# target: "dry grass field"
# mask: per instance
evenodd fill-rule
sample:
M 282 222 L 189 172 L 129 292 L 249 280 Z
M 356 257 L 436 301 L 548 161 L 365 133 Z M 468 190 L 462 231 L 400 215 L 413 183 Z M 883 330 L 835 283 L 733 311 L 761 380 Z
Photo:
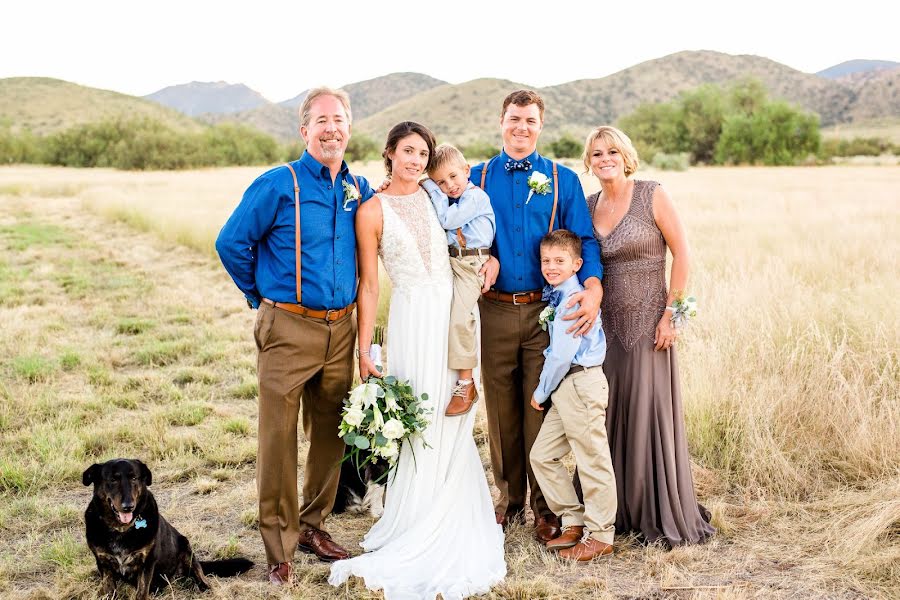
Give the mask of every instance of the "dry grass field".
M 528 528 L 513 528 L 507 537 L 508 578 L 487 597 L 499 599 L 564 598 L 900 598 L 900 190 L 900 167 L 849 167 L 716 169 L 637 174 L 661 180 L 673 195 L 691 239 L 693 262 L 690 290 L 699 298 L 700 314 L 680 339 L 688 426 L 699 497 L 712 512 L 719 533 L 709 544 L 666 551 L 619 538 L 616 557 L 597 565 L 562 565 L 532 542 Z M 155 173 L 3 166 L 0 177 L 0 598 L 98 598 L 98 577 L 84 539 L 82 514 L 91 495 L 79 476 L 89 464 L 116 456 L 141 457 L 154 471 L 153 491 L 164 515 L 191 540 L 200 557 L 243 555 L 265 563 L 256 523 L 254 464 L 256 448 L 256 395 L 253 317 L 212 252 L 214 236 L 259 168 Z M 274 591 L 264 582 L 262 565 L 241 578 L 216 581 L 208 594 L 177 584 L 160 598 L 379 598 L 356 581 L 338 590 L 326 585 L 328 567 L 299 554 L 294 563 L 300 578 L 293 590 Z M 337 540 L 353 549 L 373 521 L 365 516 L 338 516 L 327 523 Z M 358 171 L 380 180 L 379 165 L 371 163 Z M 483 417 L 475 432 L 484 451 Z

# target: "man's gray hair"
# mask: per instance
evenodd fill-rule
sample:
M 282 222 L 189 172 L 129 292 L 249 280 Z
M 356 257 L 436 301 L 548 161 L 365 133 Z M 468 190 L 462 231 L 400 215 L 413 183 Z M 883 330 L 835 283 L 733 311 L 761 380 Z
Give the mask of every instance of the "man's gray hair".
M 326 87 L 318 87 L 309 91 L 299 108 L 300 123 L 301 127 L 308 127 L 311 116 L 310 112 L 312 103 L 318 98 L 324 96 L 332 96 L 338 99 L 342 104 L 347 115 L 348 124 L 352 122 L 352 116 L 349 95 L 343 90 Z

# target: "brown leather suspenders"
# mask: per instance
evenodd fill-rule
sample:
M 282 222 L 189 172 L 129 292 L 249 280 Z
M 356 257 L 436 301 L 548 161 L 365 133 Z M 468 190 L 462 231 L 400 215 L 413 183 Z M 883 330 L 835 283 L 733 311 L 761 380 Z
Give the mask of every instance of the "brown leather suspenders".
M 548 229 L 548 233 L 552 232 L 558 203 L 558 176 L 557 163 L 552 162 L 553 188 L 554 197 L 550 220 Z M 487 161 L 482 171 L 480 187 L 483 191 L 485 184 L 487 171 L 490 161 Z M 458 230 L 457 236 L 460 237 L 461 235 Z
M 300 190 L 296 173 L 291 164 L 287 163 L 285 165 L 289 170 L 293 179 L 295 223 L 296 267 L 296 288 L 297 304 L 302 304 L 301 287 L 301 243 L 300 210 L 299 192 Z M 350 174 L 357 191 L 357 205 L 361 200 L 361 194 L 358 182 L 355 176 Z

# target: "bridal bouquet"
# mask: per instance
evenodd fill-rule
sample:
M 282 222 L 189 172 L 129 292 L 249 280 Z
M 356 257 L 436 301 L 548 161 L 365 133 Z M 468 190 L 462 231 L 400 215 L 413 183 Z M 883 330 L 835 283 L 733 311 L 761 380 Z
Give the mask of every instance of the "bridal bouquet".
M 672 310 L 671 320 L 676 329 L 685 325 L 689 319 L 696 317 L 697 313 L 697 300 L 692 296 L 685 298 L 684 293 L 680 291 L 676 291 L 674 295 L 672 306 L 666 307 Z
M 408 381 L 400 381 L 395 377 L 388 375 L 381 378 L 369 377 L 367 381 L 355 387 L 344 401 L 339 435 L 350 448 L 344 460 L 352 460 L 359 473 L 366 465 L 380 458 L 386 460 L 391 471 L 395 467 L 399 457 L 401 444 L 427 427 L 430 408 L 422 405 L 429 399 L 426 393 L 416 396 Z M 383 339 L 383 328 L 377 326 L 370 351 L 370 356 L 377 367 L 381 370 L 381 343 Z

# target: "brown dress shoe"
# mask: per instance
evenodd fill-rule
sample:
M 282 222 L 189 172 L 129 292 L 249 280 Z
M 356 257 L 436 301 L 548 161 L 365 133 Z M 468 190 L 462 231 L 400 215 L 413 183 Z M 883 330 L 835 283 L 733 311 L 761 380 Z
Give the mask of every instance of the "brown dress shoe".
M 451 399 L 445 411 L 445 416 L 459 416 L 467 414 L 477 401 L 477 391 L 473 381 L 467 384 L 457 383 L 454 388 L 452 394 Z
M 312 527 L 308 527 L 301 532 L 298 547 L 301 551 L 314 554 L 322 561 L 329 562 L 346 559 L 350 557 L 349 552 L 332 540 L 331 536 L 326 532 Z
M 570 548 L 561 550 L 558 553 L 561 558 L 583 562 L 588 562 L 598 558 L 607 557 L 613 554 L 613 546 L 590 537 L 587 537 L 581 542 Z
M 275 565 L 268 565 L 268 578 L 270 583 L 279 586 L 291 585 L 292 583 L 293 570 L 290 562 L 285 562 Z
M 546 545 L 547 549 L 555 551 L 573 547 L 581 541 L 584 533 L 584 526 L 568 526 L 563 529 L 561 535 L 547 542 Z
M 542 515 L 535 519 L 535 524 L 534 537 L 540 542 L 545 544 L 550 541 L 560 536 L 561 532 L 559 522 L 557 517 L 552 514 Z
M 507 510 L 506 513 L 495 511 L 495 517 L 497 524 L 501 525 L 504 532 L 513 524 L 523 524 L 525 521 L 524 509 L 513 508 L 512 510 Z

